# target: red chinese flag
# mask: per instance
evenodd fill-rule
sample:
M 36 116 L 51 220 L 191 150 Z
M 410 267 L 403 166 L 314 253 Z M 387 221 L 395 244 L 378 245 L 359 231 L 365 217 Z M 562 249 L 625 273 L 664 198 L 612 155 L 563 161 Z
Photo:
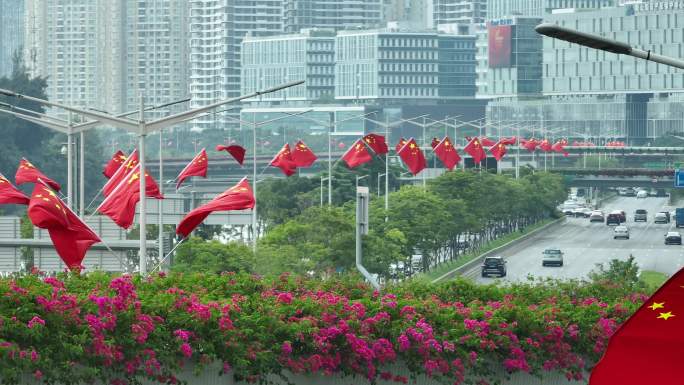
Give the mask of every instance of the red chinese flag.
M 295 149 L 291 156 L 292 160 L 297 167 L 302 167 L 304 168 L 309 167 L 316 161 L 317 157 L 312 151 L 303 141 L 299 140 L 295 145 Z
M 507 151 L 506 145 L 500 140 L 500 141 L 490 148 L 489 150 L 497 161 L 500 161 L 505 155 Z
M 395 147 L 395 151 L 397 152 L 405 145 L 407 141 L 406 139 L 402 137 Z
M 447 136 L 435 146 L 433 148 L 435 154 L 445 166 L 447 169 L 452 170 L 460 162 L 461 158 L 452 143 L 448 136 Z
M 136 204 L 140 201 L 140 167 L 138 164 L 105 199 L 100 206 L 96 210 L 109 217 L 119 226 L 126 229 L 130 228 L 134 221 Z M 147 173 L 146 186 L 146 191 L 151 193 L 146 195 L 159 199 L 163 199 L 155 180 Z
M 410 172 L 414 175 L 416 175 L 426 167 L 426 161 L 423 153 L 420 148 L 416 143 L 415 139 L 411 138 L 399 151 L 398 154 L 403 161 L 407 166 Z
M 592 371 L 589 382 L 590 385 L 632 385 L 655 384 L 682 384 L 681 368 L 682 362 L 682 353 L 681 348 L 684 341 L 684 269 L 680 269 L 664 284 L 626 321 L 616 330 L 609 340 L 607 349 L 602 358 Z
M 359 139 L 352 145 L 342 157 L 341 159 L 345 161 L 345 162 L 349 168 L 354 168 L 365 163 L 372 161 L 372 156 L 369 152 L 361 139 Z
M 38 169 L 26 159 L 22 158 L 20 162 L 19 166 L 15 175 L 15 184 L 20 185 L 26 183 L 40 183 L 39 179 L 50 186 L 54 190 L 58 191 L 62 188 L 59 184 L 46 176 Z
M 103 174 L 107 179 L 111 178 L 121 165 L 125 162 L 127 158 L 125 154 L 119 149 L 112 157 L 103 170 Z
M 105 184 L 102 190 L 102 194 L 106 197 L 113 191 L 132 169 L 136 167 L 138 163 L 138 154 L 137 149 L 130 154 L 126 160 L 120 166 L 112 176 Z
M 471 139 L 467 145 L 462 149 L 473 158 L 474 163 L 479 164 L 486 158 L 486 154 L 482 146 L 482 145 L 477 137 Z
M 82 262 L 88 249 L 95 243 L 101 242 L 100 238 L 72 211 L 64 204 L 48 186 L 41 184 L 36 184 L 28 208 L 28 217 L 34 225 L 40 228 L 47 229 L 53 242 L 55 249 L 60 257 L 71 270 L 80 270 Z
M 280 151 L 276 155 L 269 165 L 280 168 L 283 173 L 288 177 L 292 175 L 296 172 L 297 167 L 292 158 L 290 148 L 287 142 Z
M 490 147 L 495 145 L 497 143 L 492 140 L 484 136 L 483 136 L 479 138 L 481 146 Z
M 227 146 L 223 145 L 216 145 L 216 151 L 226 151 L 242 166 L 245 157 L 246 149 L 241 146 L 237 145 L 231 145 Z
M 363 137 L 364 142 L 371 148 L 376 155 L 382 155 L 388 153 L 389 150 L 384 136 L 376 134 L 371 133 Z
M 564 140 L 559 140 L 551 146 L 551 150 L 555 152 L 561 153 L 566 157 L 569 155 L 567 151 L 565 151 L 564 146 L 568 143 Z
M 200 176 L 206 178 L 207 171 L 208 167 L 208 159 L 205 148 L 203 148 L 180 173 L 177 178 L 177 184 L 176 189 L 178 189 L 185 179 L 192 176 Z
M 28 205 L 30 201 L 28 197 L 14 186 L 4 175 L 0 174 L 0 204 L 17 204 Z
M 222 193 L 206 204 L 195 209 L 190 212 L 181 220 L 176 229 L 176 233 L 186 237 L 208 216 L 213 212 L 220 211 L 226 211 L 252 209 L 255 204 L 255 198 L 247 179 L 243 178 L 239 183 Z
M 548 140 L 546 139 L 545 139 L 540 142 L 539 142 L 538 146 L 541 150 L 545 152 L 549 152 L 552 151 L 552 146 Z
M 522 139 L 520 141 L 521 146 L 530 152 L 534 152 L 539 144 L 539 143 L 536 139 L 532 138 L 528 140 Z
M 433 150 L 437 147 L 436 146 L 440 144 L 440 140 L 438 138 L 434 137 L 433 137 L 431 142 L 431 146 Z
M 502 143 L 505 145 L 515 145 L 517 141 L 517 139 L 516 137 L 512 137 L 510 138 L 501 138 L 500 141 Z

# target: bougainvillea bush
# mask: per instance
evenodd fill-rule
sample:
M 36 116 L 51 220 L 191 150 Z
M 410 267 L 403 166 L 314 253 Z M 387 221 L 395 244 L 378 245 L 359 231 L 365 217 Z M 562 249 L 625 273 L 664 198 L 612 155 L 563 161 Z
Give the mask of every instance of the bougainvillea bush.
M 542 376 L 545 371 L 563 371 L 569 379 L 579 379 L 600 356 L 610 335 L 647 297 L 615 284 L 547 281 L 505 286 L 478 286 L 462 279 L 438 285 L 415 282 L 388 288 L 379 294 L 354 277 L 317 281 L 286 275 L 269 279 L 251 275 L 157 275 L 153 277 L 110 276 L 98 273 L 45 277 L 36 273 L 0 279 L 0 380 L 18 384 L 27 373 L 46 382 L 84 383 L 96 380 L 113 384 L 129 384 L 146 377 L 164 383 L 177 383 L 176 375 L 185 367 L 222 366 L 222 374 L 253 382 L 264 381 L 267 375 L 286 373 L 349 374 L 404 383 L 410 379 L 391 371 L 399 362 L 414 375 L 427 375 L 454 385 L 473 378 L 490 381 L 493 373 L 523 371 Z

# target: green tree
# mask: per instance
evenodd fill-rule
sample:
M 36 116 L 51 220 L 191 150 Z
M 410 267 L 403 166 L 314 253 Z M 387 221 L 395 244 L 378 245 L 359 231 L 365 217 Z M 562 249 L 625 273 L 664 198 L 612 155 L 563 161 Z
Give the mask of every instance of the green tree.
M 239 272 L 254 272 L 254 255 L 251 250 L 247 245 L 236 242 L 232 242 L 225 244 L 215 240 L 210 241 L 206 241 L 200 238 L 192 237 L 177 248 L 176 255 L 173 262 L 172 270 L 176 272 L 199 272 L 204 273 Z

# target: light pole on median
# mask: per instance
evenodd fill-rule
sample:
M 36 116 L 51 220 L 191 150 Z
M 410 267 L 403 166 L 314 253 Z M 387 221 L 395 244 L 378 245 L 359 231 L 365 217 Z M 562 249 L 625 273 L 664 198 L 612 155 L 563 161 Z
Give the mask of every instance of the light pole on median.
M 242 100 L 277 91 L 304 83 L 304 81 L 295 81 L 264 90 L 221 101 L 202 107 L 185 111 L 148 122 L 143 120 L 144 109 L 142 96 L 140 100 L 139 121 L 134 121 L 109 114 L 74 107 L 60 103 L 53 102 L 21 94 L 8 90 L 0 89 L 0 94 L 32 101 L 66 110 L 100 122 L 138 134 L 139 138 L 139 163 L 141 172 L 140 183 L 140 197 L 141 202 L 140 211 L 140 274 L 144 276 L 147 272 L 147 262 L 146 257 L 147 251 L 145 226 L 146 222 L 145 199 L 146 184 L 144 146 L 145 137 L 149 134 L 174 125 L 226 104 L 237 102 Z

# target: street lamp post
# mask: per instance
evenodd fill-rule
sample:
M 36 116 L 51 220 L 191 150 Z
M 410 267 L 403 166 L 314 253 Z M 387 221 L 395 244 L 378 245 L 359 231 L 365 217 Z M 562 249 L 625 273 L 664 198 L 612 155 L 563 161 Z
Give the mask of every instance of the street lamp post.
M 213 103 L 206 106 L 171 115 L 145 123 L 143 116 L 144 112 L 142 96 L 140 99 L 139 122 L 105 113 L 74 107 L 60 103 L 53 102 L 21 94 L 8 90 L 0 89 L 0 94 L 24 99 L 59 108 L 93 119 L 100 122 L 138 134 L 139 138 L 139 161 L 141 173 L 140 182 L 140 195 L 141 199 L 140 214 L 140 275 L 146 275 L 146 234 L 145 227 L 147 214 L 145 200 L 146 184 L 145 169 L 144 140 L 146 135 L 177 124 L 226 104 L 232 103 L 264 94 L 277 91 L 304 83 L 304 80 L 287 83 L 265 90 Z

